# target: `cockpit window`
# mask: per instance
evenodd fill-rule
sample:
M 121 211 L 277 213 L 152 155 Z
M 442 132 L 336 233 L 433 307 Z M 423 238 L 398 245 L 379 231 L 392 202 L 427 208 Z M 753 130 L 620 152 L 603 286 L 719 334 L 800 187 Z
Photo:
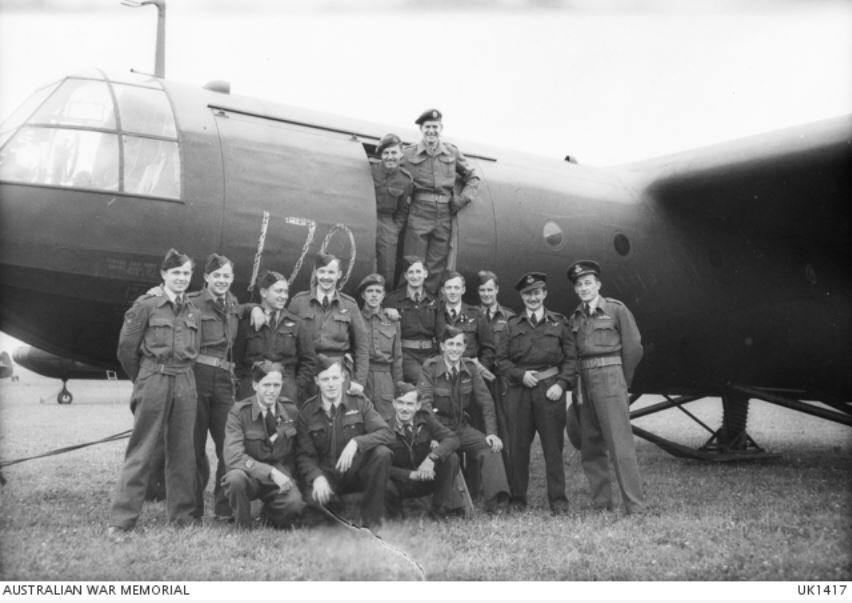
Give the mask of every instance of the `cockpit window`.
M 180 161 L 177 142 L 172 142 L 125 135 L 123 139 L 126 159 L 125 164 L 124 179 L 125 191 L 130 193 L 172 198 L 178 198 L 180 191 Z
M 0 179 L 37 184 L 117 191 L 119 183 L 118 172 L 118 136 L 113 134 L 74 129 L 23 127 L 3 150 L 0 159 Z
M 13 133 L 15 129 L 21 125 L 45 100 L 57 87 L 58 81 L 51 84 L 40 89 L 35 92 L 5 120 L 0 125 L 0 146 L 1 148 Z
M 176 132 L 175 123 L 168 100 L 161 90 L 116 84 L 113 88 L 118 102 L 121 127 L 124 131 L 155 136 L 176 138 Z
M 33 116 L 28 122 L 34 124 L 78 126 L 115 130 L 116 126 L 115 114 L 112 97 L 106 83 L 102 81 L 67 79 L 57 91 Z
M 33 184 L 119 192 L 169 199 L 181 199 L 181 159 L 176 124 L 169 100 L 159 81 L 149 78 L 124 77 L 119 84 L 99 72 L 91 75 L 67 78 L 59 84 L 48 86 L 36 93 L 0 127 L 0 179 Z

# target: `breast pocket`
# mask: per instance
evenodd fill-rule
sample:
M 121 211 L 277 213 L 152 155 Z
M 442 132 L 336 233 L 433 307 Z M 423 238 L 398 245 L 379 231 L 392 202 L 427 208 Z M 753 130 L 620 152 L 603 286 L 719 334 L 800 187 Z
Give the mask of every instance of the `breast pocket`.
M 217 316 L 210 314 L 206 314 L 201 316 L 201 342 L 204 344 L 214 344 L 222 342 L 226 340 L 226 335 L 224 321 Z
M 191 349 L 197 349 L 200 341 L 199 328 L 199 324 L 195 317 L 188 317 L 188 316 L 183 319 L 184 330 L 183 328 L 183 343 L 186 348 Z
M 263 456 L 262 452 L 267 446 L 268 442 L 268 438 L 264 430 L 254 428 L 247 428 L 244 435 L 244 446 L 246 454 L 251 457 L 260 460 Z
M 445 155 L 440 155 L 438 162 L 438 170 L 437 170 L 444 180 L 449 180 L 454 183 L 455 181 L 455 170 L 456 162 L 454 157 Z
M 382 325 L 377 328 L 378 337 L 376 337 L 376 344 L 379 350 L 383 352 L 392 353 L 394 338 L 396 335 L 396 328 L 391 325 Z
M 335 312 L 332 316 L 332 320 L 330 324 L 332 332 L 328 333 L 328 336 L 334 341 L 344 344 L 344 347 L 349 347 L 349 330 L 352 318 L 350 313 Z
M 296 338 L 295 325 L 288 327 L 285 324 L 278 329 L 276 341 L 276 352 L 282 356 L 287 357 L 292 357 L 296 355 Z
M 309 433 L 312 441 L 316 449 L 322 453 L 328 449 L 329 445 L 329 440 L 328 429 L 324 426 L 313 426 L 309 428 Z
M 343 433 L 348 438 L 354 437 L 366 433 L 364 425 L 364 420 L 362 414 L 360 412 L 349 415 L 345 415 L 343 418 Z
M 592 324 L 592 331 L 590 339 L 593 345 L 597 346 L 608 347 L 618 345 L 620 336 L 616 328 L 615 320 L 609 319 L 593 319 Z
M 433 392 L 434 399 L 433 400 L 433 408 L 440 414 L 448 415 L 451 409 L 451 388 L 447 385 L 440 384 L 442 385 L 436 385 Z
M 167 346 L 171 346 L 174 337 L 173 334 L 174 326 L 171 319 L 164 317 L 152 317 L 149 322 L 146 337 L 149 343 L 161 348 Z
M 511 337 L 508 343 L 509 356 L 511 360 L 515 360 L 526 355 L 529 351 L 531 346 L 531 337 L 526 333 L 517 333 Z

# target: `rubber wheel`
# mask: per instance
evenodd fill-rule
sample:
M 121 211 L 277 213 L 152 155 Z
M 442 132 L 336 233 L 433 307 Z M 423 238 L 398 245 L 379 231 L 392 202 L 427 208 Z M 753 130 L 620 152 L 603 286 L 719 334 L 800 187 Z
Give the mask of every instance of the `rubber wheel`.
M 68 390 L 62 390 L 57 396 L 57 402 L 60 404 L 70 404 L 73 400 L 73 396 Z

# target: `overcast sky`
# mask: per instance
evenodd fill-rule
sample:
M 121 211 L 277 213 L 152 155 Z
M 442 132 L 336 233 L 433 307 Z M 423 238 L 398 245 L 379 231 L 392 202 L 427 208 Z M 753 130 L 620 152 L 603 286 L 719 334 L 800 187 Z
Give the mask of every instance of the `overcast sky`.
M 445 135 L 552 156 L 576 155 L 582 163 L 597 165 L 621 163 L 852 112 L 852 1 L 822 0 L 632 2 L 612 0 L 539 1 L 507 0 L 493 5 L 475 2 L 452 10 L 453 3 L 400 0 L 236 3 L 169 0 L 167 20 L 167 77 L 200 85 L 211 79 L 229 80 L 235 93 L 406 127 L 425 108 L 436 106 L 445 112 Z M 93 65 L 120 72 L 130 69 L 153 71 L 155 8 L 126 9 L 116 1 L 86 0 L 87 11 L 11 11 L 7 0 L 0 15 L 0 112 L 5 118 L 37 85 Z

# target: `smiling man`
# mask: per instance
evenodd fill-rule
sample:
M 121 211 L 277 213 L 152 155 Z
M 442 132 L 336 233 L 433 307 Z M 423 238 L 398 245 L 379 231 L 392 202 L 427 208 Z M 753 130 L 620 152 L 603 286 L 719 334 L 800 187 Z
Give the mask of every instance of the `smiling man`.
M 377 272 L 383 276 L 389 288 L 393 288 L 396 278 L 396 264 L 399 236 L 407 222 L 413 187 L 411 174 L 404 168 L 400 167 L 402 156 L 402 141 L 394 134 L 386 134 L 377 145 L 375 153 L 378 159 L 370 159 L 371 170 L 375 192 L 377 213 L 376 252 Z
M 614 505 L 608 461 L 612 460 L 625 511 L 629 514 L 641 513 L 645 506 L 629 415 L 628 388 L 643 354 L 640 334 L 633 315 L 621 301 L 601 296 L 600 265 L 592 260 L 581 260 L 571 265 L 566 272 L 581 302 L 571 316 L 571 328 L 575 338 L 579 372 L 568 432 L 573 444 L 580 449 L 583 468 L 590 485 L 593 507 L 601 509 L 612 509 Z
M 459 439 L 460 449 L 476 467 L 480 477 L 477 487 L 481 487 L 485 512 L 492 513 L 504 511 L 509 499 L 509 489 L 501 454 L 503 444 L 498 436 L 493 400 L 475 363 L 463 355 L 466 347 L 464 333 L 455 327 L 445 326 L 439 337 L 441 354 L 424 363 L 418 389 L 423 407 L 432 410 L 440 423 L 450 428 Z M 470 425 L 470 410 L 474 407 L 479 407 L 485 423 L 485 434 Z M 470 493 L 474 498 L 478 498 L 479 491 Z
M 391 447 L 393 458 L 388 491 L 389 507 L 396 513 L 401 512 L 401 499 L 432 495 L 431 516 L 438 518 L 464 515 L 463 501 L 460 495 L 454 488 L 454 482 L 459 466 L 459 458 L 454 452 L 459 446 L 459 439 L 449 428 L 441 424 L 431 412 L 422 409 L 416 386 L 401 381 L 397 386 L 396 395 L 393 401 L 394 415 L 389 422 L 396 438 Z
M 403 165 L 411 174 L 414 180 L 414 192 L 404 239 L 404 254 L 423 257 L 428 275 L 426 287 L 433 294 L 437 292 L 449 256 L 452 224 L 452 216 L 472 201 L 476 196 L 480 183 L 480 177 L 475 169 L 457 147 L 440 139 L 443 130 L 442 115 L 438 109 L 430 109 L 423 112 L 414 122 L 420 127 L 422 138 L 421 143 L 406 148 L 403 153 Z M 463 187 L 459 195 L 454 194 L 457 178 Z
M 386 513 L 385 496 L 392 455 L 388 447 L 395 439 L 387 424 L 369 401 L 361 395 L 354 395 L 344 391 L 345 377 L 341 361 L 318 353 L 318 375 L 314 378 L 320 393 L 304 403 L 299 413 L 297 428 L 299 445 L 298 458 L 299 470 L 308 487 L 308 504 L 335 507 L 340 511 L 342 504 L 340 494 L 364 490 L 361 502 L 361 520 L 363 525 L 375 529 L 380 526 Z
M 279 529 L 291 526 L 305 505 L 295 481 L 296 429 L 297 408 L 290 399 L 281 398 L 283 382 L 283 367 L 277 363 L 262 361 L 254 364 L 251 371 L 252 383 L 255 395 L 234 405 L 227 418 L 224 452 L 228 470 L 223 479 L 224 490 L 234 511 L 236 527 L 246 529 L 251 528 L 251 501 L 256 498 L 263 501 L 262 515 L 266 522 Z
M 166 463 L 166 502 L 169 521 L 176 525 L 186 525 L 198 521 L 194 516 L 196 501 L 196 459 L 193 445 L 197 402 L 193 365 L 198 355 L 199 333 L 199 311 L 186 296 L 194 265 L 191 257 L 171 248 L 161 264 L 162 292 L 157 295 L 146 294 L 139 298 L 126 313 L 120 334 L 117 355 L 122 367 L 133 382 L 131 405 L 134 423 L 110 513 L 108 538 L 121 542 L 135 526 L 142 508 L 152 467 L 151 461 L 157 448 L 164 444 Z
M 330 254 L 318 253 L 315 257 L 314 267 L 311 278 L 311 288 L 293 296 L 289 304 L 289 310 L 304 320 L 308 331 L 312 335 L 315 352 L 340 360 L 345 354 L 350 354 L 354 360 L 354 369 L 349 386 L 351 393 L 361 394 L 367 378 L 369 365 L 368 333 L 356 301 L 338 288 L 342 275 L 340 258 Z
M 498 370 L 506 381 L 506 393 L 503 401 L 510 435 L 510 454 L 513 466 L 510 472 L 512 499 L 510 505 L 517 510 L 526 507 L 531 443 L 538 431 L 545 461 L 548 503 L 553 514 L 558 515 L 568 512 L 562 454 L 566 421 L 565 392 L 574 379 L 574 342 L 563 315 L 547 310 L 544 305 L 547 294 L 547 276 L 540 272 L 529 272 L 514 285 L 524 302 L 525 310 L 508 320 L 504 336 L 498 340 Z

